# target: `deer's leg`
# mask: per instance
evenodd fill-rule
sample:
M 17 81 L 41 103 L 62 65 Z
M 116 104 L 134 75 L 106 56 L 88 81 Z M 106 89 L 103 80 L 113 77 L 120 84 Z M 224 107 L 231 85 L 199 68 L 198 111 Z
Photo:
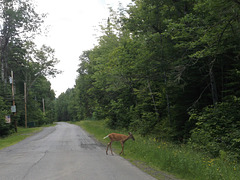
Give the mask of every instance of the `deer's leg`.
M 124 144 L 125 143 L 121 142 L 122 150 L 120 153 L 121 154 L 119 155 L 124 154 Z
M 112 151 L 112 146 L 111 148 L 112 142 L 110 142 L 110 146 L 111 154 L 114 155 Z
M 107 144 L 106 153 L 107 156 L 108 154 L 108 148 L 111 142 Z

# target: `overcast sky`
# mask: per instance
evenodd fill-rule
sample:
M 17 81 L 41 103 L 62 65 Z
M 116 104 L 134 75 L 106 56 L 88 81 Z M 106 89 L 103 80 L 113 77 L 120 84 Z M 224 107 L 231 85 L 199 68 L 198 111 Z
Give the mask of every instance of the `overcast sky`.
M 83 51 L 91 49 L 97 44 L 96 29 L 99 29 L 99 24 L 108 18 L 109 12 L 108 8 L 109 6 L 117 8 L 120 1 L 124 7 L 132 1 L 130 0 L 67 0 L 69 1 L 61 0 L 34 0 L 34 4 L 37 6 L 36 9 L 38 13 L 47 13 L 48 15 L 43 26 L 48 27 L 48 31 L 47 36 L 42 35 L 42 36 L 37 37 L 35 41 L 39 46 L 43 44 L 49 46 L 55 50 L 55 54 L 56 58 L 60 60 L 60 63 L 55 67 L 64 72 L 60 75 L 56 75 L 58 77 L 49 79 L 52 85 L 52 88 L 55 92 L 57 97 L 63 92 L 70 88 L 74 87 L 77 74 L 76 70 L 78 69 L 79 61 L 79 57 Z

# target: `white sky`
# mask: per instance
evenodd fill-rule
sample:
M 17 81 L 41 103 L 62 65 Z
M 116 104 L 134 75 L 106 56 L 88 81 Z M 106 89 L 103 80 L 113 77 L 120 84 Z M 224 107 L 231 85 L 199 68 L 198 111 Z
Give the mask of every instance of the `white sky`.
M 132 1 L 130 0 L 67 0 L 69 1 L 61 0 L 34 0 L 33 3 L 37 6 L 35 10 L 39 13 L 47 13 L 48 15 L 45 21 L 44 26 L 48 26 L 48 31 L 47 36 L 42 35 L 36 38 L 35 43 L 40 46 L 44 44 L 51 47 L 51 48 L 55 49 L 55 57 L 61 61 L 56 67 L 58 69 L 64 72 L 55 78 L 51 78 L 50 81 L 52 85 L 52 88 L 55 92 L 57 97 L 63 92 L 70 88 L 74 87 L 77 75 L 76 71 L 80 62 L 79 57 L 83 51 L 92 49 L 97 43 L 96 35 L 96 29 L 99 29 L 99 24 L 107 19 L 109 14 L 109 10 L 108 9 L 109 5 L 115 9 L 118 7 L 120 1 L 124 7 Z

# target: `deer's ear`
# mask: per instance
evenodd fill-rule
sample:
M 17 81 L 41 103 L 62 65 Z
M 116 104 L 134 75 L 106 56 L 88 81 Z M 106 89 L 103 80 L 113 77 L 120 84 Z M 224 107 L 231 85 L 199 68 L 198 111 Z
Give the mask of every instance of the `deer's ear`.
M 129 132 L 128 134 L 131 135 L 133 133 Z

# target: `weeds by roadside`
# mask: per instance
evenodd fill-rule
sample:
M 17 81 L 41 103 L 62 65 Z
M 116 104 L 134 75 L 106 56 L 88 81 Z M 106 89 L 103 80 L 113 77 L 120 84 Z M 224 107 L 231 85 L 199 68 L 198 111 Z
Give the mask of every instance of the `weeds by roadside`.
M 240 165 L 236 162 L 231 162 L 221 158 L 217 159 L 213 159 L 193 150 L 186 145 L 177 145 L 165 142 L 158 142 L 154 139 L 147 137 L 142 137 L 136 134 L 134 134 L 136 141 L 134 142 L 132 141 L 126 142 L 124 151 L 125 152 L 124 158 L 128 159 L 133 162 L 140 161 L 152 168 L 156 170 L 169 172 L 176 175 L 181 178 L 186 179 L 193 180 L 208 180 L 206 179 L 217 180 L 226 179 L 231 180 L 235 180 L 239 179 L 240 175 Z M 107 138 L 106 140 L 101 139 L 109 133 L 113 132 L 113 130 L 106 128 L 103 121 L 82 121 L 80 122 L 76 122 L 75 124 L 79 125 L 90 133 L 94 135 L 96 139 L 105 144 L 109 143 Z M 121 151 L 121 147 L 120 143 L 116 142 L 112 144 L 115 153 L 119 153 Z M 122 133 L 127 135 L 127 132 L 118 131 L 114 130 L 114 132 Z M 153 175 L 160 180 L 162 177 L 158 175 Z
M 4 138 L 0 138 L 0 150 L 7 147 L 15 144 L 36 133 L 42 130 L 42 127 L 32 128 L 26 128 L 18 127 L 18 133 L 11 134 L 11 135 Z

